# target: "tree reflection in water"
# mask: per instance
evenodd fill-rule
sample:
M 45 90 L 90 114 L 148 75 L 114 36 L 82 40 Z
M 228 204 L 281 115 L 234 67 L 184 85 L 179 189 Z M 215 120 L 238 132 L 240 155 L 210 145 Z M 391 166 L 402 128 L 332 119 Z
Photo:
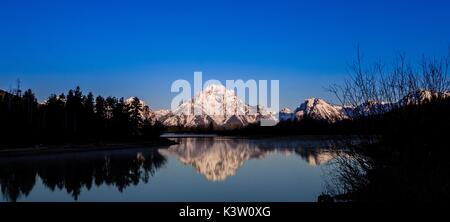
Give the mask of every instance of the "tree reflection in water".
M 92 186 L 109 185 L 117 188 L 121 192 L 127 187 L 132 185 L 134 186 L 142 182 L 147 183 L 157 170 L 166 163 L 166 158 L 154 149 L 134 149 L 130 150 L 98 151 L 79 153 L 68 153 L 64 154 L 32 156 L 11 158 L 2 158 L 0 161 L 0 185 L 2 194 L 5 199 L 9 201 L 16 201 L 22 196 L 26 196 L 30 193 L 34 186 L 38 177 L 41 179 L 44 185 L 53 191 L 57 189 L 61 190 L 65 189 L 75 200 L 77 200 L 83 187 L 90 191 Z
M 160 153 L 167 156 L 175 156 L 182 164 L 192 166 L 196 171 L 205 176 L 208 181 L 223 181 L 230 177 L 235 175 L 239 168 L 251 159 L 265 159 L 268 155 L 277 153 L 284 155 L 298 155 L 311 166 L 315 166 L 328 163 L 331 160 L 343 149 L 337 141 L 323 138 L 300 138 L 295 137 L 266 138 L 251 139 L 247 138 L 243 139 L 235 138 L 218 137 L 214 138 L 183 138 L 178 140 L 179 145 L 174 145 L 167 149 L 161 149 Z
M 96 151 L 80 153 L 71 153 L 20 157 L 0 158 L 0 186 L 4 199 L 8 201 L 16 201 L 29 195 L 36 183 L 40 182 L 52 191 L 65 191 L 77 200 L 84 188 L 89 191 L 92 187 L 109 186 L 115 187 L 120 193 L 130 186 L 136 186 L 141 183 L 147 183 L 157 170 L 168 162 L 166 158 L 174 158 L 181 162 L 184 166 L 191 167 L 210 181 L 224 181 L 235 175 L 239 169 L 251 159 L 264 160 L 270 155 L 297 156 L 312 167 L 330 163 L 345 148 L 334 140 L 312 137 L 292 138 L 288 137 L 276 138 L 241 139 L 237 138 L 217 137 L 213 138 L 186 138 L 178 139 L 179 144 L 173 145 L 167 148 L 155 149 L 129 149 L 105 151 Z M 177 183 L 178 181 L 176 177 L 172 183 Z

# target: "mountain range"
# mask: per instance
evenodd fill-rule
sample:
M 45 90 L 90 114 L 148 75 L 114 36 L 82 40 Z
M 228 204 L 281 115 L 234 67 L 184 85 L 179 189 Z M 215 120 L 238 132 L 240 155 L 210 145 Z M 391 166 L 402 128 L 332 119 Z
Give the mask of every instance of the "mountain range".
M 379 101 L 368 101 L 356 106 L 343 106 L 331 104 L 320 98 L 308 98 L 293 111 L 288 108 L 281 109 L 279 113 L 279 121 L 293 121 L 300 120 L 307 117 L 318 120 L 322 120 L 330 122 L 335 122 L 341 120 L 354 118 L 358 116 L 365 116 L 384 113 L 396 107 L 399 107 L 407 105 L 415 105 L 427 103 L 434 99 L 441 99 L 450 98 L 450 92 L 440 93 L 434 93 L 428 90 L 420 90 L 409 93 L 398 101 L 392 103 Z
M 310 98 L 306 100 L 293 110 L 286 108 L 281 109 L 278 114 L 267 111 L 266 107 L 258 106 L 251 106 L 242 101 L 233 90 L 230 90 L 221 85 L 208 85 L 203 91 L 198 93 L 190 101 L 182 101 L 176 109 L 170 110 L 165 109 L 153 111 L 142 101 L 144 109 L 142 114 L 145 118 L 149 118 L 154 121 L 158 121 L 167 127 L 195 128 L 222 129 L 235 129 L 252 123 L 256 123 L 263 119 L 285 121 L 297 121 L 306 118 L 331 122 L 354 118 L 355 116 L 378 114 L 388 111 L 394 107 L 406 105 L 426 103 L 434 98 L 446 98 L 450 97 L 450 93 L 433 93 L 428 90 L 420 90 L 408 94 L 398 101 L 393 103 L 375 101 L 371 101 L 355 106 L 346 106 L 336 105 L 319 98 Z M 129 98 L 127 102 L 132 101 Z
M 262 119 L 275 119 L 274 115 L 261 106 L 251 106 L 242 101 L 233 90 L 230 90 L 221 85 L 208 85 L 203 91 L 197 94 L 190 101 L 183 101 L 175 110 L 159 110 L 154 112 L 156 120 L 157 120 L 167 127 L 180 127 L 189 128 L 204 127 L 216 129 L 222 129 L 220 128 L 231 129 L 238 128 L 249 124 L 258 122 Z
M 330 103 L 320 98 L 311 98 L 307 99 L 294 109 L 287 108 L 283 108 L 277 113 L 268 111 L 265 107 L 257 105 L 253 106 L 247 104 L 238 97 L 234 90 L 227 89 L 224 85 L 212 85 L 205 86 L 204 90 L 195 95 L 189 100 L 183 101 L 173 110 L 164 109 L 158 110 L 153 110 L 142 100 L 139 101 L 142 107 L 141 115 L 143 119 L 149 120 L 154 123 L 158 122 L 167 127 L 172 128 L 196 129 L 200 128 L 209 129 L 235 129 L 264 120 L 294 121 L 298 121 L 306 118 L 331 122 L 354 118 L 360 116 L 365 116 L 384 113 L 394 108 L 408 105 L 421 104 L 429 102 L 434 99 L 444 99 L 450 97 L 450 92 L 435 92 L 428 90 L 419 90 L 411 92 L 402 97 L 397 101 L 393 102 L 375 101 L 368 101 L 358 105 L 352 106 L 343 106 Z M 135 97 L 129 97 L 124 103 L 131 104 Z M 9 93 L 0 89 L 0 97 L 3 97 Z

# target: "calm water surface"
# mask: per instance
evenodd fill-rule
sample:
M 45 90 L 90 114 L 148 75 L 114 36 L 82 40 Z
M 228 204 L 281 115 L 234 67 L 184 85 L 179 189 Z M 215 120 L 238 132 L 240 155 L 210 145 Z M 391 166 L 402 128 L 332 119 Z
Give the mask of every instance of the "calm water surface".
M 249 139 L 242 139 L 227 137 L 201 137 L 181 138 L 174 138 L 179 144 L 164 148 L 139 148 L 105 151 L 98 151 L 18 157 L 0 158 L 0 201 L 316 201 L 318 196 L 325 188 L 328 172 L 333 170 L 332 162 L 336 151 L 335 143 L 325 138 L 312 137 Z

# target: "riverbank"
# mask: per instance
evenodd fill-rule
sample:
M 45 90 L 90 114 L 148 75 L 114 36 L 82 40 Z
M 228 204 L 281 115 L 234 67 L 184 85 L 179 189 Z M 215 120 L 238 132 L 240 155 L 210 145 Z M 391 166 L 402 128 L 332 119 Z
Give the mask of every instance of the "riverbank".
M 144 147 L 148 148 L 157 147 L 163 147 L 173 145 L 178 143 L 174 141 L 166 138 L 161 138 L 154 140 L 132 142 L 104 142 L 92 143 L 78 144 L 38 145 L 30 147 L 26 147 L 10 148 L 5 147 L 0 148 L 0 157 L 4 157 L 26 155 L 34 155 L 54 153 L 81 152 L 85 152 L 103 150 L 127 149 L 129 148 Z

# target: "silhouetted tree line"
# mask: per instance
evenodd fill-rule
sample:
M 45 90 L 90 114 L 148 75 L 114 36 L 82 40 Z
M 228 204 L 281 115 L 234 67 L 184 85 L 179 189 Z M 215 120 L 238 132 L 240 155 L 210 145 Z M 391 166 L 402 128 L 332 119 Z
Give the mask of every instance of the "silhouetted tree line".
M 33 145 L 43 143 L 88 142 L 96 142 L 105 140 L 110 141 L 120 141 L 139 138 L 140 139 L 150 139 L 159 136 L 162 130 L 159 124 L 154 122 L 151 118 L 143 114 L 148 108 L 143 106 L 138 98 L 134 97 L 131 101 L 127 102 L 122 98 L 110 97 L 105 98 L 101 96 L 94 97 L 92 93 L 84 95 L 79 87 L 73 90 L 69 90 L 67 94 L 52 94 L 43 104 L 39 104 L 33 92 L 29 89 L 22 94 L 19 89 L 11 93 L 0 91 L 0 132 L 1 138 L 0 145 L 6 145 L 10 146 L 19 145 Z

